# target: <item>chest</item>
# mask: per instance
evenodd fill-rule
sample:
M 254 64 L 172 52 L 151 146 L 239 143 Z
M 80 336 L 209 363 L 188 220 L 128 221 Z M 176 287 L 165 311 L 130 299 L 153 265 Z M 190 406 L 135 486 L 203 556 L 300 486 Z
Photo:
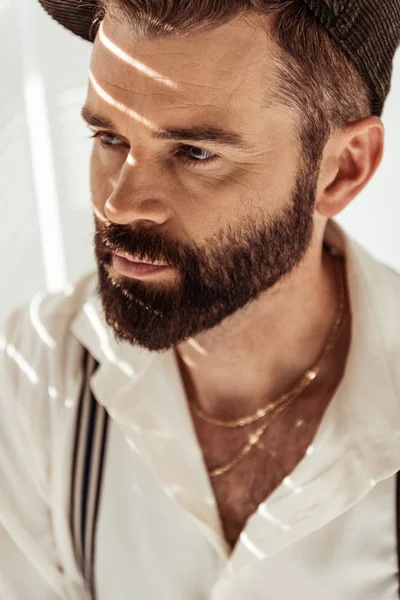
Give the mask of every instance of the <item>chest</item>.
M 236 467 L 236 472 L 226 473 L 218 477 L 210 478 L 218 509 L 219 515 L 225 538 L 232 549 L 234 547 L 250 516 L 256 511 L 258 506 L 268 497 L 284 478 L 285 474 L 281 466 L 277 468 L 276 462 L 272 469 L 273 458 L 267 455 L 262 460 L 258 474 L 256 473 L 254 459 L 250 467 L 247 460 L 241 465 Z
M 255 446 L 233 468 L 210 479 L 226 540 L 233 549 L 248 519 L 295 468 L 305 455 L 316 434 L 329 402 L 328 396 L 319 398 L 317 406 L 316 399 L 311 397 L 302 399 L 292 409 L 290 413 L 277 419 L 265 431 Z M 217 428 L 195 417 L 195 428 L 209 475 L 213 469 L 234 462 L 256 428 L 261 426 L 262 422 L 234 430 L 223 428 Z

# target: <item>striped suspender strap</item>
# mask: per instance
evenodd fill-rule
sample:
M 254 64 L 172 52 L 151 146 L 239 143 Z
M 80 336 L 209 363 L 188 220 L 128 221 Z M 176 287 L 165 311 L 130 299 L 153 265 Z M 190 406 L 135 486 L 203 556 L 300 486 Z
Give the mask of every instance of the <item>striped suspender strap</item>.
M 92 600 L 96 600 L 94 565 L 95 563 L 95 536 L 106 448 L 108 425 L 108 415 L 104 408 L 96 401 L 89 384 L 91 375 L 96 371 L 98 364 L 85 348 L 82 360 L 82 382 L 76 416 L 70 487 L 70 510 L 69 521 L 75 557 L 78 566 L 82 574 L 89 594 Z

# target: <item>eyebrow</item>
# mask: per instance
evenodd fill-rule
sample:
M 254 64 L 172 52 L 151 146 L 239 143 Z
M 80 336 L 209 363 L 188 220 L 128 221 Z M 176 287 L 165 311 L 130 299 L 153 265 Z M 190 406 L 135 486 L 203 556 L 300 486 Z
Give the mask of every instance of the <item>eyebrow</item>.
M 166 140 L 202 142 L 206 141 L 226 146 L 231 146 L 243 150 L 250 150 L 253 146 L 247 142 L 241 135 L 234 131 L 214 126 L 204 125 L 198 125 L 188 128 L 173 128 L 161 129 L 157 131 L 152 131 L 152 137 L 155 139 Z M 94 112 L 87 106 L 83 106 L 81 110 L 81 116 L 88 125 L 117 131 L 117 128 L 111 120 L 101 115 Z

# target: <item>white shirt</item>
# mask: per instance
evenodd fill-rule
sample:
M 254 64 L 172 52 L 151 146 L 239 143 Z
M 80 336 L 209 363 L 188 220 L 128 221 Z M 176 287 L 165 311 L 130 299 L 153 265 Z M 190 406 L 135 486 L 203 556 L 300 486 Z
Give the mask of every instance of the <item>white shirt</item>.
M 116 341 L 105 321 L 96 291 L 96 274 L 91 274 L 79 282 L 71 294 L 37 294 L 29 305 L 10 317 L 4 330 L 0 366 L 1 403 L 0 442 L 0 597 L 4 600 L 83 600 L 88 598 L 74 557 L 68 522 L 71 457 L 74 451 L 76 418 L 81 380 L 82 343 L 100 364 L 90 383 L 95 397 L 110 416 L 96 531 L 95 578 L 98 600 L 294 600 L 398 600 L 395 504 L 395 473 L 400 470 L 400 275 L 374 259 L 333 221 L 329 221 L 325 240 L 345 257 L 353 321 L 352 340 L 344 376 L 332 399 L 311 446 L 293 471 L 249 518 L 232 553 L 226 544 L 213 492 L 190 415 L 174 351 L 159 354 Z

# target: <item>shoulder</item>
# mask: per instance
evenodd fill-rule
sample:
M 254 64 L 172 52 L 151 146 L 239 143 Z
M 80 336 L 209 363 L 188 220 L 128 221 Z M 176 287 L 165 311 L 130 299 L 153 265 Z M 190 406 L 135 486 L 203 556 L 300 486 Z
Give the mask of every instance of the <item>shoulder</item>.
M 363 318 L 366 326 L 366 320 L 370 318 L 371 332 L 374 337 L 374 350 L 376 354 L 380 353 L 384 356 L 400 406 L 400 273 L 393 267 L 377 259 L 363 249 L 358 249 L 358 270 L 353 269 L 351 275 L 357 279 L 358 285 L 356 289 L 357 301 L 361 307 L 360 326 Z M 358 302 L 360 297 L 363 302 Z
M 30 390 L 41 391 L 46 387 L 53 385 L 52 378 L 57 377 L 57 363 L 63 362 L 66 358 L 70 347 L 74 345 L 74 340 L 70 330 L 70 323 L 81 310 L 86 298 L 96 287 L 97 279 L 95 273 L 90 273 L 84 277 L 71 289 L 56 293 L 39 292 L 33 296 L 30 302 L 14 311 L 7 319 L 0 335 L 0 395 L 16 397 Z
M 85 302 L 86 295 L 91 292 L 96 284 L 94 276 L 90 274 L 79 281 L 72 290 L 58 293 L 37 293 L 28 304 L 13 312 L 6 321 L 0 337 L 0 450 L 8 460 L 14 460 L 19 452 L 23 453 L 24 464 L 29 465 L 29 471 L 43 493 L 47 493 L 51 468 L 56 451 L 54 444 L 59 445 L 64 431 L 70 427 L 73 413 L 69 407 L 67 400 L 76 397 L 81 375 L 80 362 L 82 347 L 70 331 L 70 324 Z

